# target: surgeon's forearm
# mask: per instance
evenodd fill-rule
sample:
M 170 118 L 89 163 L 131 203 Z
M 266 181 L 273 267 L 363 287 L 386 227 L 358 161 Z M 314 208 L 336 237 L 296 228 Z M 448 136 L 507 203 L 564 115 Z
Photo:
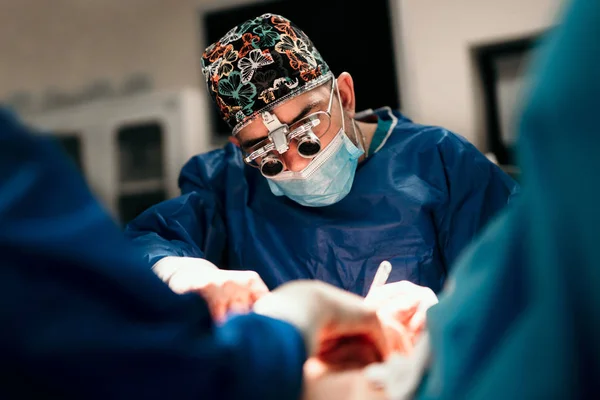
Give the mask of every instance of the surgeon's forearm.
M 180 239 L 168 232 L 157 232 L 149 231 L 147 227 L 139 227 L 129 226 L 124 230 L 124 234 L 137 250 L 150 269 L 160 261 L 165 258 L 170 257 L 184 257 L 205 258 L 204 252 L 194 243 Z

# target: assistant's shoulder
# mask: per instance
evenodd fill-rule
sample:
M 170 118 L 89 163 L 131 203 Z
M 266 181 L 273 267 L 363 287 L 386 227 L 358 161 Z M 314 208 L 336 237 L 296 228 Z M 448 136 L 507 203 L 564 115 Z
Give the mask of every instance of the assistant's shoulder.
M 240 150 L 234 145 L 229 143 L 222 148 L 194 156 L 183 166 L 179 178 L 179 185 L 183 194 L 200 187 L 202 188 L 211 187 L 215 188 L 220 186 L 219 183 L 223 182 L 225 178 L 229 173 L 234 172 L 242 173 L 244 166 L 242 159 Z

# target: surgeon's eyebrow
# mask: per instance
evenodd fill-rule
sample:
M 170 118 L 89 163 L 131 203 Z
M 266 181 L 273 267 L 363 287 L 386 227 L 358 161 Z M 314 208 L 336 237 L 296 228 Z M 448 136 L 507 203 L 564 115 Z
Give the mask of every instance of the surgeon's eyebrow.
M 286 124 L 290 125 L 295 123 L 306 116 L 321 105 L 324 102 L 321 100 L 314 100 L 305 106 L 296 117 Z M 285 122 L 281 121 L 283 122 L 281 123 L 287 123 Z
M 298 121 L 306 116 L 314 110 L 321 106 L 323 102 L 322 100 L 315 100 L 306 105 L 290 122 L 280 121 L 284 124 L 292 125 Z M 250 148 L 261 142 L 269 136 L 262 136 L 257 138 L 245 140 L 241 142 L 240 146 L 245 150 Z

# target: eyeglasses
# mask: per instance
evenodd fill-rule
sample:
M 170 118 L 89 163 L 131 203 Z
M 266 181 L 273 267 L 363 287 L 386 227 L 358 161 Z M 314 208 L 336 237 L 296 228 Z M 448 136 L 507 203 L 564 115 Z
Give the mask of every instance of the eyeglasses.
M 327 111 L 319 111 L 308 115 L 290 125 L 285 124 L 281 124 L 274 130 L 269 133 L 269 137 L 255 145 L 251 147 L 246 151 L 243 159 L 245 163 L 255 168 L 259 168 L 263 176 L 271 178 L 281 173 L 284 169 L 284 165 L 279 156 L 287 151 L 292 140 L 296 140 L 298 153 L 301 157 L 312 159 L 321 151 L 322 147 L 320 139 L 328 132 L 331 124 L 331 112 L 335 83 L 335 79 L 332 78 L 331 92 Z

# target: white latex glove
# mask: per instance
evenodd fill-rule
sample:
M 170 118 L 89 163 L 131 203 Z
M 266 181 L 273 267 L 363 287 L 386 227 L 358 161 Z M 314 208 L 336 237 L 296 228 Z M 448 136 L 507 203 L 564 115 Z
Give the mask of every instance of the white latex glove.
M 303 281 L 298 280 L 284 284 L 255 303 L 254 312 L 285 321 L 297 327 L 304 337 L 308 355 L 316 357 L 328 366 L 343 369 L 360 367 L 385 359 L 389 351 L 384 330 L 375 310 L 366 305 L 363 298 L 320 281 Z
M 219 269 L 212 263 L 204 259 L 187 257 L 165 257 L 154 265 L 153 270 L 174 292 L 179 293 L 195 292 L 201 295 L 207 301 L 213 317 L 219 321 L 223 321 L 228 313 L 248 313 L 256 301 L 269 292 L 267 287 L 257 273 L 253 271 L 232 271 Z
M 401 336 L 407 336 L 413 346 L 416 343 L 425 327 L 427 310 L 432 306 L 438 303 L 438 298 L 430 288 L 417 285 L 407 281 L 400 281 L 394 283 L 386 284 L 380 287 L 374 288 L 369 294 L 365 300 L 367 304 L 376 309 L 384 325 L 394 326 L 403 331 Z
M 369 387 L 373 390 L 379 389 L 383 391 L 387 400 L 406 400 L 413 399 L 416 392 L 427 370 L 430 366 L 432 357 L 430 339 L 426 330 L 421 336 L 413 352 L 409 355 L 393 354 L 383 363 L 375 363 L 370 365 L 364 369 L 364 377 L 369 383 Z

